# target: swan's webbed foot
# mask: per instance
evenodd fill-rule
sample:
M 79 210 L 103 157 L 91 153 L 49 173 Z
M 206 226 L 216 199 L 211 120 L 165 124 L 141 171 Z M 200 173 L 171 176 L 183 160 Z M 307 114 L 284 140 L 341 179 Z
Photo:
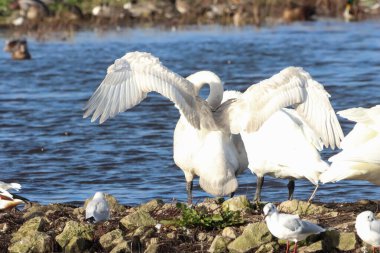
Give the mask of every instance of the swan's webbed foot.
M 188 205 L 192 205 L 192 193 L 193 185 L 193 181 L 189 181 L 189 183 L 188 181 L 186 185 L 187 195 L 187 201 Z
M 292 200 L 293 198 L 295 186 L 295 181 L 293 180 L 289 180 L 288 185 L 287 183 L 288 191 L 288 200 Z

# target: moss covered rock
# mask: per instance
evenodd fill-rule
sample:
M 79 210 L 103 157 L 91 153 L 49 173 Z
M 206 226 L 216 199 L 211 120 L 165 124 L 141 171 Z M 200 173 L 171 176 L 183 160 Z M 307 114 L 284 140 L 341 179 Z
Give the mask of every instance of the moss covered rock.
M 48 253 L 53 252 L 53 240 L 50 236 L 45 233 L 36 231 L 30 231 L 30 232 L 26 234 L 21 238 L 16 241 L 12 244 L 10 246 L 8 249 L 9 253 Z
M 238 253 L 243 253 L 259 247 L 264 244 L 268 243 L 272 240 L 272 236 L 267 227 L 265 223 L 259 222 L 251 224 L 246 226 L 241 236 L 238 237 L 228 245 L 229 252 Z
M 160 208 L 164 205 L 164 202 L 160 199 L 154 199 L 146 203 L 139 206 L 138 209 L 139 210 L 147 212 L 151 212 Z
M 120 223 L 127 229 L 133 229 L 138 227 L 147 226 L 152 226 L 156 225 L 157 222 L 151 217 L 149 213 L 141 210 L 140 210 L 125 216 L 122 220 L 121 218 Z
M 234 197 L 227 200 L 223 202 L 222 206 L 223 208 L 227 208 L 232 211 L 242 211 L 247 209 L 250 208 L 250 204 L 248 199 L 247 196 L 243 195 L 239 195 L 241 196 Z
M 45 218 L 41 217 L 36 217 L 31 219 L 26 222 L 19 228 L 17 232 L 15 232 L 12 236 L 11 243 L 15 243 L 15 242 L 19 241 L 25 237 L 29 234 L 33 234 L 38 231 L 42 231 L 44 226 L 47 224 L 47 220 Z
M 322 206 L 319 206 L 308 202 L 297 200 L 290 200 L 283 202 L 276 208 L 282 212 L 295 214 L 302 215 L 312 215 L 323 214 L 331 212 L 331 210 Z
M 228 252 L 228 248 L 227 247 L 229 243 L 231 240 L 230 238 L 222 237 L 224 236 L 217 235 L 213 241 L 208 251 L 208 252 L 213 253 L 223 253 Z
M 64 230 L 61 234 L 57 235 L 55 239 L 62 248 L 64 252 L 82 252 L 87 249 L 91 247 L 94 233 L 93 230 L 93 226 L 85 224 L 81 224 L 77 222 L 73 221 L 68 221 L 65 226 Z
M 119 228 L 101 236 L 99 241 L 101 245 L 107 252 L 110 251 L 117 245 L 123 241 L 123 233 Z

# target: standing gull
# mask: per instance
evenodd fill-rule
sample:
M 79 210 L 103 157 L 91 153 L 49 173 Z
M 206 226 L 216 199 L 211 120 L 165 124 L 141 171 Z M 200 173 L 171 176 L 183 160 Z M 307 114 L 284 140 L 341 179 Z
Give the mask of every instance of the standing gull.
M 109 206 L 104 194 L 101 192 L 96 192 L 94 196 L 91 201 L 87 204 L 86 209 L 86 220 L 92 220 L 92 219 L 96 222 L 105 221 L 109 219 L 110 213 Z
M 342 151 L 328 159 L 332 163 L 330 169 L 323 173 L 320 177 L 321 183 L 334 182 L 345 179 L 366 180 L 380 186 L 380 105 L 377 105 L 371 108 L 354 108 L 345 110 L 338 112 L 339 115 L 352 121 L 357 122 L 352 130 L 343 140 L 341 145 Z
M 369 211 L 364 211 L 357 216 L 355 226 L 358 236 L 365 242 L 369 244 L 373 247 L 373 253 L 375 253 L 376 246 L 377 247 L 378 247 L 380 253 L 380 220 L 376 220 L 374 215 L 373 212 Z
M 294 252 L 297 252 L 297 242 L 306 239 L 310 235 L 314 234 L 318 234 L 325 231 L 325 229 L 317 225 L 310 222 L 301 220 L 298 215 L 294 215 L 279 213 L 276 208 L 274 204 L 269 203 L 264 206 L 263 212 L 265 216 L 265 220 L 268 228 L 271 233 L 277 238 L 287 240 L 287 244 L 286 253 L 288 253 L 290 245 L 289 241 L 295 241 Z
M 292 105 L 299 114 L 318 134 L 323 142 L 339 142 L 340 136 L 336 132 L 338 122 L 334 118 L 335 114 L 328 100 L 328 95 L 322 85 L 312 80 L 309 74 L 301 68 L 289 67 L 272 77 L 250 87 L 237 99 L 230 99 L 221 104 L 223 96 L 223 86 L 221 80 L 215 75 L 203 75 L 208 71 L 202 71 L 190 76 L 186 79 L 163 66 L 159 59 L 148 53 L 138 52 L 132 52 L 115 61 L 108 69 L 106 77 L 94 93 L 85 107 L 84 117 L 92 116 L 92 121 L 97 120 L 101 123 L 114 116 L 135 106 L 145 99 L 148 93 L 154 91 L 159 93 L 172 101 L 179 110 L 181 115 L 174 133 L 174 161 L 184 172 L 187 184 L 188 202 L 192 200 L 192 184 L 194 176 L 199 176 L 200 186 L 208 193 L 218 196 L 223 196 L 233 193 L 237 188 L 236 174 L 240 171 L 239 155 L 231 137 L 232 134 L 239 134 L 243 131 L 248 133 L 257 131 L 264 122 L 274 113 L 280 109 Z M 210 93 L 206 101 L 199 97 L 199 90 L 206 84 L 210 85 Z

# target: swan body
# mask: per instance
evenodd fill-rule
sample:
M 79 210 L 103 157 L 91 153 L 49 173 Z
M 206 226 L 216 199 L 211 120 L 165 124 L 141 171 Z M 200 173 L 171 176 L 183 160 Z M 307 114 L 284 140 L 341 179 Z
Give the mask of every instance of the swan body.
M 339 181 L 344 179 L 359 180 L 366 180 L 380 186 L 380 105 L 377 105 L 371 108 L 354 108 L 341 111 L 337 113 L 343 117 L 356 122 L 356 124 L 350 133 L 346 135 L 342 142 L 342 151 L 328 159 L 331 163 L 330 169 L 323 173 L 320 178 L 322 183 L 333 182 Z
M 255 197 L 256 202 L 261 200 L 261 190 L 264 176 L 267 175 L 278 178 L 284 178 L 293 180 L 305 178 L 318 187 L 319 178 L 320 174 L 329 168 L 328 164 L 322 160 L 319 152 L 323 147 L 323 143 L 316 133 L 294 109 L 288 109 L 284 108 L 279 110 L 269 117 L 257 131 L 251 132 L 242 131 L 241 135 L 248 157 L 249 163 L 248 168 L 257 176 L 258 182 Z M 227 91 L 232 93 L 228 96 L 237 98 L 241 96 L 241 93 L 234 91 Z M 294 188 L 289 190 L 289 198 L 292 198 Z M 338 126 L 336 131 L 342 131 Z M 332 145 L 338 145 L 338 143 L 333 142 Z
M 286 252 L 290 251 L 289 250 L 289 240 L 295 242 L 295 248 L 294 252 L 296 252 L 297 242 L 304 240 L 310 235 L 314 234 L 318 234 L 325 231 L 325 229 L 317 225 L 307 221 L 301 220 L 298 215 L 294 215 L 279 213 L 276 207 L 271 203 L 269 203 L 264 206 L 263 212 L 265 216 L 266 223 L 269 230 L 274 236 L 278 238 L 287 240 L 287 248 Z
M 91 97 L 84 109 L 84 117 L 92 116 L 91 122 L 97 120 L 101 123 L 118 114 L 137 105 L 146 97 L 149 92 L 155 91 L 172 101 L 181 114 L 174 133 L 174 161 L 184 172 L 187 182 L 188 202 L 191 202 L 192 179 L 196 175 L 200 177 L 200 184 L 203 189 L 214 195 L 226 195 L 234 192 L 237 187 L 236 174 L 242 170 L 244 153 L 241 148 L 238 135 L 243 131 L 248 133 L 257 131 L 264 122 L 274 113 L 281 108 L 294 105 L 297 111 L 318 133 L 323 143 L 339 143 L 340 135 L 336 131 L 339 124 L 328 100 L 328 94 L 320 84 L 312 80 L 309 74 L 300 68 L 289 67 L 270 78 L 252 86 L 237 99 L 229 99 L 222 103 L 223 95 L 223 86 L 221 80 L 214 73 L 207 71 L 201 71 L 191 75 L 186 79 L 163 66 L 159 59 L 148 53 L 138 52 L 132 52 L 115 61 L 108 69 L 106 77 Z M 206 101 L 199 97 L 199 90 L 206 84 L 210 85 L 210 93 Z
M 94 196 L 91 201 L 87 204 L 86 209 L 86 219 L 92 219 L 96 222 L 104 221 L 109 219 L 110 213 L 109 206 L 104 194 L 104 193 L 100 192 L 96 192 Z
M 376 220 L 374 215 L 373 212 L 369 211 L 364 211 L 357 216 L 355 225 L 356 231 L 359 237 L 365 242 L 369 244 L 374 247 L 380 247 L 380 220 Z

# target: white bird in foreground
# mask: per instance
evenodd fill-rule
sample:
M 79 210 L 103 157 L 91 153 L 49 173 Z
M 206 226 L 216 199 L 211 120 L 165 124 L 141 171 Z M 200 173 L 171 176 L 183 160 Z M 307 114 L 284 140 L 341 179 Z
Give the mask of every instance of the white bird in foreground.
M 239 154 L 231 140 L 231 134 L 239 134 L 243 131 L 248 133 L 257 131 L 264 122 L 274 113 L 283 107 L 294 106 L 297 111 L 321 137 L 323 143 L 339 142 L 340 135 L 335 132 L 338 123 L 335 119 L 335 114 L 328 100 L 328 95 L 322 85 L 312 80 L 309 74 L 301 68 L 289 67 L 270 78 L 248 88 L 239 99 L 230 99 L 221 104 L 223 93 L 223 86 L 219 78 L 215 75 L 205 75 L 201 72 L 190 76 L 186 79 L 173 72 L 162 65 L 159 59 L 148 53 L 132 52 L 115 61 L 108 69 L 106 77 L 91 97 L 85 108 L 84 118 L 92 115 L 92 122 L 100 117 L 100 123 L 117 114 L 133 107 L 138 104 L 152 91 L 157 92 L 171 100 L 179 110 L 181 114 L 174 133 L 174 161 L 184 172 L 187 181 L 188 201 L 191 202 L 191 192 L 193 176 L 198 175 L 201 187 L 210 194 L 220 196 L 227 195 L 234 192 L 237 187 L 236 175 L 240 170 Z M 197 95 L 204 84 L 210 84 L 210 94 L 205 101 Z
M 13 189 L 17 191 L 18 191 L 21 189 L 21 185 L 17 183 L 5 183 L 1 181 L 0 182 L 0 210 L 3 210 L 10 209 L 20 204 L 24 203 L 24 201 L 20 199 L 14 198 L 13 199 L 13 195 L 8 192 L 9 189 Z
M 16 183 L 7 183 L 0 181 L 0 194 L 9 198 L 13 198 L 12 193 L 11 195 L 8 191 L 9 189 L 13 189 L 17 191 L 18 191 L 22 188 L 20 184 Z
M 325 229 L 317 225 L 310 222 L 301 220 L 298 215 L 294 215 L 279 213 L 275 205 L 271 203 L 267 203 L 264 207 L 263 211 L 266 223 L 269 230 L 276 238 L 287 240 L 287 246 L 286 253 L 288 253 L 290 245 L 289 241 L 295 241 L 294 252 L 297 252 L 297 242 L 306 239 L 310 235 L 314 234 L 318 234 L 325 231 Z
M 330 169 L 323 173 L 320 177 L 321 183 L 334 182 L 345 179 L 366 180 L 380 186 L 380 104 L 371 108 L 354 108 L 345 110 L 338 112 L 339 115 L 352 121 L 357 122 L 352 130 L 343 140 L 341 144 L 342 151 L 328 159 L 332 163 Z
M 90 219 L 94 219 L 95 222 L 105 221 L 109 219 L 110 214 L 109 205 L 105 197 L 104 193 L 100 192 L 96 192 L 94 196 L 91 201 L 87 204 L 86 209 L 86 220 Z
M 291 180 L 288 185 L 289 193 L 289 199 L 292 199 L 294 188 L 294 179 L 306 178 L 317 187 L 309 199 L 313 198 L 317 188 L 320 174 L 329 168 L 328 164 L 322 160 L 319 151 L 322 150 L 323 144 L 321 140 L 322 136 L 318 135 L 297 112 L 296 110 L 283 108 L 271 115 L 257 131 L 249 133 L 244 131 L 240 133 L 248 156 L 249 164 L 249 168 L 257 177 L 257 183 L 255 196 L 254 200 L 258 203 L 261 199 L 261 190 L 264 180 L 264 175 L 267 174 L 277 178 L 287 178 Z M 335 114 L 331 113 L 331 118 L 334 123 L 333 129 L 334 133 L 338 138 L 330 139 L 325 143 L 333 148 L 338 145 L 343 134 Z M 242 93 L 234 91 L 227 91 L 229 97 L 234 98 L 240 98 Z
M 376 220 L 373 212 L 369 211 L 364 211 L 357 216 L 355 226 L 358 236 L 365 242 L 369 244 L 373 247 L 373 253 L 375 252 L 375 248 L 378 247 L 380 251 L 380 220 Z

